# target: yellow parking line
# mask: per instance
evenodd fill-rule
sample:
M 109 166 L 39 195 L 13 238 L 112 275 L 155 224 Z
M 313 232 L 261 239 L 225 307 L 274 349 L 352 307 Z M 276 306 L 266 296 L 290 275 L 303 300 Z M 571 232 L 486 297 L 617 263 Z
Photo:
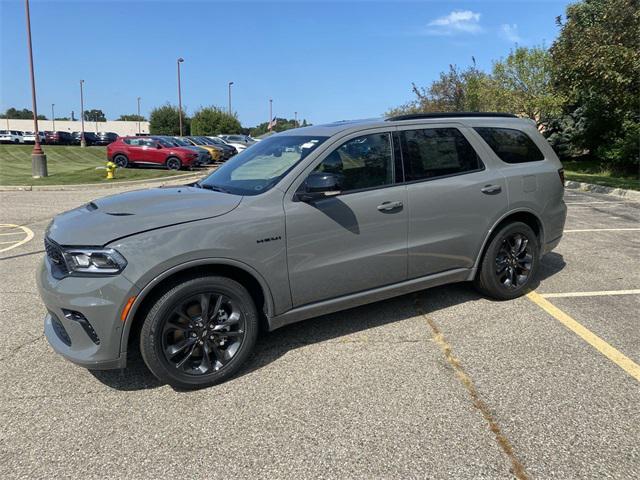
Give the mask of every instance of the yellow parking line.
M 566 327 L 584 340 L 638 381 L 640 382 L 640 366 L 634 362 L 629 358 L 592 332 L 537 293 L 533 291 L 527 294 L 528 298 L 560 322 Z
M 26 236 L 22 239 L 18 241 L 0 242 L 0 244 L 11 244 L 10 246 L 6 247 L 0 249 L 0 253 L 8 251 L 18 247 L 26 243 L 35 237 L 33 231 L 26 227 L 18 225 L 10 224 L 0 224 L 0 228 L 7 228 L 5 227 L 20 229 Z
M 558 298 L 577 297 L 600 296 L 623 295 L 631 295 L 640 294 L 640 289 L 632 289 L 630 290 L 599 291 L 572 292 L 558 293 L 550 293 L 540 294 L 541 297 L 546 298 Z
M 589 232 L 612 231 L 640 231 L 640 228 L 599 228 L 601 229 L 596 228 L 594 229 L 574 229 L 564 230 L 564 233 L 568 233 Z

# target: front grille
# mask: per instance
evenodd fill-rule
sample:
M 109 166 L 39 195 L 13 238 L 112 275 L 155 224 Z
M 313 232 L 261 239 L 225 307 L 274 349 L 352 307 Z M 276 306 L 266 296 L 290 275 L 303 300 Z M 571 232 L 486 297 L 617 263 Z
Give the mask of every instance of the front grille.
M 65 275 L 69 273 L 66 263 L 63 256 L 61 247 L 47 237 L 45 237 L 44 242 L 45 250 L 48 258 L 52 265 L 54 269 L 54 273 Z

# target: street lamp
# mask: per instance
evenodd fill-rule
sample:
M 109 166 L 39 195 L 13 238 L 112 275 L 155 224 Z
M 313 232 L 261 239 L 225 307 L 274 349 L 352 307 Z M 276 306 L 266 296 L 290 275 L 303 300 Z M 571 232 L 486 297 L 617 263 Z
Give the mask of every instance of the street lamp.
M 296 112 L 298 111 L 294 112 L 294 120 L 296 128 L 298 127 L 298 122 L 297 118 L 298 112 Z
M 228 83 L 228 107 L 229 115 L 232 115 L 231 96 L 231 88 L 234 83 L 233 81 L 232 81 Z
M 180 136 L 183 136 L 183 124 L 181 94 L 181 83 L 180 64 L 185 61 L 181 57 L 177 59 L 177 67 L 178 87 L 178 91 L 179 113 L 179 128 Z
M 48 176 L 46 156 L 41 148 L 38 124 L 35 79 L 33 62 L 32 41 L 31 36 L 30 13 L 29 0 L 25 0 L 28 47 L 30 66 L 30 75 L 32 94 L 32 100 L 35 140 L 32 152 L 32 177 L 39 178 Z
M 270 131 L 273 127 L 272 126 L 273 119 L 272 114 L 272 109 L 273 99 L 269 99 L 269 112 L 270 110 L 269 117 L 269 121 L 268 128 Z
M 137 97 L 137 108 L 138 122 L 137 129 L 139 135 L 141 133 L 140 124 L 140 103 L 141 97 Z
M 52 130 L 55 131 L 55 117 L 54 108 L 55 104 L 53 103 L 51 104 L 52 118 Z
M 81 132 L 80 143 L 81 147 L 86 147 L 85 133 L 84 126 L 84 111 L 83 88 L 84 80 L 80 80 L 80 95 L 81 109 L 80 113 L 81 119 Z

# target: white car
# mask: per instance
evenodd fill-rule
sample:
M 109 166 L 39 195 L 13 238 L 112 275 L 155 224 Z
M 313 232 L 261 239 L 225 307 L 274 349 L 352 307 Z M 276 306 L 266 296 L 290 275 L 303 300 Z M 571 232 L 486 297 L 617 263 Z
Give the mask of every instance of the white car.
M 11 130 L 0 130 L 0 143 L 24 143 L 23 132 L 19 131 Z
M 208 137 L 214 139 L 221 140 L 228 145 L 235 147 L 238 153 L 242 152 L 243 151 L 247 148 L 247 145 L 241 143 L 231 142 L 225 139 L 220 136 L 216 137 Z
M 23 142 L 26 143 L 35 143 L 35 132 L 29 131 L 25 131 L 23 137 Z M 45 141 L 45 136 L 44 132 L 40 131 L 38 133 L 40 143 L 44 143 Z

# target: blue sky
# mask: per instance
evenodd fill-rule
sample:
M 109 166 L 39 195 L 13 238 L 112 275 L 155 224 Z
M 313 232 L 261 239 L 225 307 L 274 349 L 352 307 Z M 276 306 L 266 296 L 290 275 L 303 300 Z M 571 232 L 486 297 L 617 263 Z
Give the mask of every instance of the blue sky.
M 182 69 L 183 103 L 189 112 L 205 105 L 227 106 L 227 82 L 234 81 L 231 101 L 245 127 L 269 120 L 269 98 L 273 98 L 274 115 L 293 118 L 294 112 L 314 123 L 376 116 L 412 98 L 411 82 L 426 86 L 451 64 L 467 66 L 473 56 L 481 68 L 489 69 L 493 60 L 506 56 L 514 45 L 550 45 L 558 33 L 554 17 L 564 14 L 567 1 L 365 1 L 226 1 L 95 1 L 30 0 L 39 110 L 49 118 L 52 103 L 56 103 L 56 116 L 69 116 L 71 111 L 79 112 L 79 79 L 85 79 L 85 109 L 101 108 L 111 120 L 123 113 L 136 113 L 136 98 L 140 95 L 144 115 L 153 107 L 168 102 L 177 104 L 176 58 L 185 58 Z M 23 0 L 0 0 L 0 111 L 12 106 L 31 108 Z

